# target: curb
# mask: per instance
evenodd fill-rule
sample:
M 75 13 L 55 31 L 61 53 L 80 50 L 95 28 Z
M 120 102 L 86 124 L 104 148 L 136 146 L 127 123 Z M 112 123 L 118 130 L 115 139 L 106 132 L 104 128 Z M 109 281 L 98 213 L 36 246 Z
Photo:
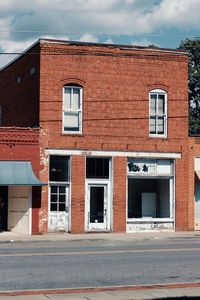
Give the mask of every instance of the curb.
M 144 285 L 139 285 L 109 286 L 94 287 L 72 288 L 55 289 L 25 290 L 4 291 L 0 291 L 0 297 L 4 296 L 22 296 L 43 295 L 51 295 L 70 294 L 91 293 L 105 292 L 114 291 L 148 291 L 146 290 L 153 291 L 151 290 L 173 289 L 182 288 L 180 289 L 189 288 L 200 288 L 200 282 L 185 282 L 181 283 L 160 284 Z

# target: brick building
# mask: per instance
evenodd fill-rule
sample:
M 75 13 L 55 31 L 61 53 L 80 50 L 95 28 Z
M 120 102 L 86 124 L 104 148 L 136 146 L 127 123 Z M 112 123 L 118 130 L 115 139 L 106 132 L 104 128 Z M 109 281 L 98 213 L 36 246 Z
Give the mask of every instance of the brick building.
M 38 216 L 33 222 L 40 233 L 55 231 L 68 231 L 74 233 L 94 231 L 104 231 L 125 232 L 147 230 L 194 230 L 194 203 L 192 189 L 189 185 L 190 160 L 188 130 L 188 101 L 187 97 L 188 61 L 187 54 L 183 51 L 129 46 L 96 44 L 40 39 L 20 57 L 1 70 L 0 89 L 1 121 L 2 126 L 39 127 L 40 166 L 40 180 L 49 184 L 43 187 Z
M 40 170 L 39 149 L 39 129 L 7 127 L 0 127 L 0 231 L 9 230 L 29 234 L 36 234 L 40 231 L 38 227 L 39 221 L 39 210 L 41 206 L 41 187 L 43 184 L 38 178 Z

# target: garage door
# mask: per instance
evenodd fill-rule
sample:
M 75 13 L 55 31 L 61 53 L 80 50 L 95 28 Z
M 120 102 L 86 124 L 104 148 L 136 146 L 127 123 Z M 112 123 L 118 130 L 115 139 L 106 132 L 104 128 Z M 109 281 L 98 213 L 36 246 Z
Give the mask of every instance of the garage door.
M 8 230 L 19 233 L 30 234 L 31 232 L 31 187 L 24 187 L 20 186 L 20 187 L 15 186 L 13 187 L 9 187 L 8 209 Z

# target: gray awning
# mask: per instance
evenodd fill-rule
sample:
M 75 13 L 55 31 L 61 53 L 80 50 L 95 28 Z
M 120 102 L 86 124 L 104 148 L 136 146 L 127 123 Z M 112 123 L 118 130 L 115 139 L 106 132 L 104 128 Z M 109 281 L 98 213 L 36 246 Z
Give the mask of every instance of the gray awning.
M 35 176 L 35 175 L 33 171 L 32 166 L 30 161 L 0 161 L 0 186 L 4 185 L 9 186 L 14 185 L 14 186 L 18 185 L 29 186 L 42 186 L 46 184 L 42 182 Z

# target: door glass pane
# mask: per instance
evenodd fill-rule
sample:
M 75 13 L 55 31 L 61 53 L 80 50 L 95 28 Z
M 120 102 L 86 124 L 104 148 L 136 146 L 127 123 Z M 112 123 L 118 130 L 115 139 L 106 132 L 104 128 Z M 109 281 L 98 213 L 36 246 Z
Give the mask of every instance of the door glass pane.
M 59 205 L 59 211 L 65 211 L 65 204 L 61 203 Z
M 104 221 L 104 187 L 90 187 L 90 223 L 103 223 Z
M 64 91 L 64 109 L 69 109 L 73 108 L 71 106 L 71 88 L 65 88 Z
M 152 134 L 156 134 L 156 117 L 150 117 L 150 133 Z
M 57 204 L 55 203 L 51 203 L 51 205 L 50 210 L 53 211 L 57 211 Z
M 57 186 L 51 186 L 51 193 L 55 193 L 53 194 L 57 193 Z
M 158 121 L 157 119 L 158 125 L 157 123 L 158 127 L 157 125 L 158 131 L 159 134 L 164 134 L 164 117 L 158 117 Z
M 64 130 L 71 131 L 79 131 L 79 112 L 73 113 L 69 112 L 65 112 L 64 115 Z
M 73 89 L 73 109 L 76 110 L 80 109 L 80 89 L 74 88 Z
M 165 103 L 164 99 L 165 101 L 165 96 L 163 95 L 158 95 L 158 114 L 161 115 L 165 113 L 165 108 L 164 101 Z
M 59 189 L 60 194 L 61 193 L 65 193 L 66 187 L 64 186 L 60 186 Z
M 55 194 L 51 194 L 51 202 L 57 202 L 57 195 Z
M 150 105 L 150 113 L 154 115 L 156 114 L 156 103 L 157 95 L 155 94 L 151 94 Z
M 64 202 L 65 204 L 65 195 L 61 194 L 59 196 L 59 202 Z

